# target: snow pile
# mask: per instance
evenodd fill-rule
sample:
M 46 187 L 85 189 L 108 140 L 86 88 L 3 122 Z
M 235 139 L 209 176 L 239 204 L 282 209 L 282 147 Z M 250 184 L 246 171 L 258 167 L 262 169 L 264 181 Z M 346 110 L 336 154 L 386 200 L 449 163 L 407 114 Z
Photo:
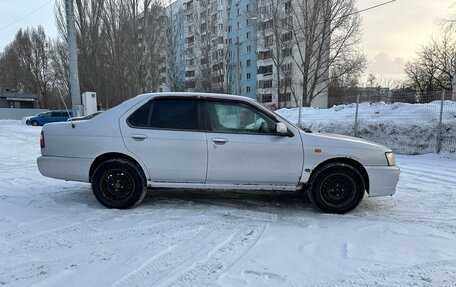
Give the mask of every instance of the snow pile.
M 437 140 L 437 127 L 439 122 L 441 101 L 436 101 L 426 104 L 415 104 L 399 103 L 387 104 L 383 102 L 373 103 L 363 103 L 359 104 L 358 136 L 365 139 L 384 144 L 392 148 L 395 152 L 405 154 L 419 154 L 435 152 Z M 334 106 L 329 109 L 303 108 L 301 122 L 302 126 L 317 132 L 337 133 L 347 135 L 354 135 L 356 104 Z M 444 106 L 442 130 L 442 151 L 448 153 L 456 153 L 456 102 L 445 101 Z M 275 112 L 294 123 L 298 123 L 298 108 L 292 109 L 282 109 Z

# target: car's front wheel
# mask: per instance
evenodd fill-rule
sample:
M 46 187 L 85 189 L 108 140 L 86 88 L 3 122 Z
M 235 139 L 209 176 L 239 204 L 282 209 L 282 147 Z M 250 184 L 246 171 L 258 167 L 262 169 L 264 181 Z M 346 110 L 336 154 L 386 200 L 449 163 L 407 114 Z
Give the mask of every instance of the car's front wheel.
M 94 194 L 98 201 L 103 205 L 109 208 L 124 209 L 130 208 L 135 206 L 141 202 L 145 195 L 147 190 L 147 183 L 143 172 L 138 166 L 130 161 L 123 159 L 112 159 L 102 163 L 96 168 L 91 181 Z
M 341 163 L 330 163 L 320 168 L 314 176 L 309 191 L 309 197 L 314 206 L 326 213 L 331 213 L 342 214 L 351 211 L 356 208 L 363 198 L 365 191 L 365 184 L 363 178 L 357 169 L 350 165 Z
M 39 126 L 39 122 L 35 120 L 34 119 L 31 123 L 32 126 Z

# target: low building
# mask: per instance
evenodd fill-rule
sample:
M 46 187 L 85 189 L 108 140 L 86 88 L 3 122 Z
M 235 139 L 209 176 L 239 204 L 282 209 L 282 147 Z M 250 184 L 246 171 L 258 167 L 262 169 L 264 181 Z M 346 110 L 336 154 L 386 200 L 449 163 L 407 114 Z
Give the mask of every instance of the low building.
M 26 93 L 20 93 L 13 90 L 6 89 L 6 90 L 0 89 L 0 108 L 14 108 L 29 109 L 33 109 L 37 108 L 38 104 L 38 97 L 36 94 Z

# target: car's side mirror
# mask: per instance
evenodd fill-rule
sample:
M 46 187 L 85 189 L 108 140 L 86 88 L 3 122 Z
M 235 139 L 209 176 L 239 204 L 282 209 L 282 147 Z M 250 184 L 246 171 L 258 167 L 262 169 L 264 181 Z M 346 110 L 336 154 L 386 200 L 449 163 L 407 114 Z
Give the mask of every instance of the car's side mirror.
M 276 124 L 276 132 L 281 135 L 288 135 L 288 130 L 287 126 L 283 123 L 280 122 Z

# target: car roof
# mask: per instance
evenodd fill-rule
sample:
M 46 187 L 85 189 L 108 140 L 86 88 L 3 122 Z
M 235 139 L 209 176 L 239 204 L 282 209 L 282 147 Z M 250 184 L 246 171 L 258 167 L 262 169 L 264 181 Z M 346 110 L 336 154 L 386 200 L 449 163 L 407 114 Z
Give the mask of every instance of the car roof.
M 144 98 L 152 96 L 153 97 L 168 97 L 166 96 L 173 97 L 190 97 L 211 98 L 218 98 L 222 99 L 239 100 L 256 101 L 251 98 L 246 97 L 242 96 L 226 94 L 208 93 L 186 92 L 162 92 L 158 93 L 150 93 L 138 95 L 137 97 Z

